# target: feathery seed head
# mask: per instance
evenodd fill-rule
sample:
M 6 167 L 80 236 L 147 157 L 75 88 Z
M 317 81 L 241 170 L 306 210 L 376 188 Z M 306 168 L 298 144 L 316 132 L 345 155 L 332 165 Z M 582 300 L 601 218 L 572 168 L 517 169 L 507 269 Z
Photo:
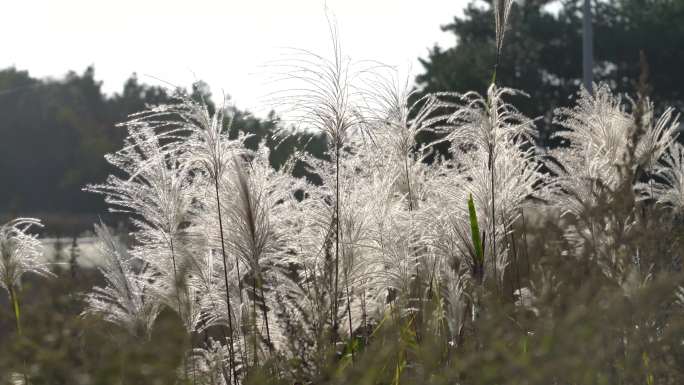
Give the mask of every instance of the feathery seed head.
M 33 227 L 42 227 L 40 220 L 31 218 L 17 218 L 0 226 L 0 286 L 9 292 L 18 284 L 25 273 L 33 273 L 42 276 L 49 276 L 53 275 L 50 271 L 47 263 L 41 260 L 43 254 L 41 242 L 37 239 L 37 235 L 32 235 L 28 234 L 28 230 Z

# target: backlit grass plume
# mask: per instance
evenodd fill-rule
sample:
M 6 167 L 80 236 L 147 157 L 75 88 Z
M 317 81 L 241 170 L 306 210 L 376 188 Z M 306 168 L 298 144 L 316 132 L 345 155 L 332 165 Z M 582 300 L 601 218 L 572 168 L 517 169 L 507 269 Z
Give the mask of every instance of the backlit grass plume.
M 99 240 L 98 251 L 104 263 L 99 269 L 105 278 L 106 286 L 94 288 L 92 293 L 88 294 L 85 300 L 87 305 L 83 315 L 92 314 L 102 316 L 103 319 L 120 327 L 136 337 L 148 338 L 155 320 L 160 310 L 160 304 L 150 293 L 149 287 L 152 277 L 147 265 L 135 259 L 104 225 L 96 225 L 95 230 Z
M 52 276 L 49 266 L 42 258 L 43 254 L 42 246 L 36 235 L 32 235 L 27 232 L 33 227 L 42 227 L 40 220 L 31 218 L 17 218 L 0 226 L 0 286 L 10 295 L 10 305 L 15 318 L 17 330 L 21 335 L 20 306 L 18 292 L 22 278 L 27 272 L 41 276 Z
M 496 74 L 498 67 L 503 46 L 504 38 L 508 22 L 508 18 L 512 6 L 514 2 L 513 0 L 493 0 L 493 9 L 495 17 L 495 30 L 496 60 L 492 77 L 492 84 L 494 84 L 496 80 Z
M 641 183 L 636 186 L 641 194 L 641 199 L 652 199 L 656 204 L 668 207 L 673 210 L 676 214 L 681 215 L 684 211 L 684 147 L 680 144 L 675 142 L 670 147 L 663 157 L 661 163 L 656 165 L 653 174 L 653 179 L 646 183 Z
M 169 304 L 178 314 L 190 331 L 198 321 L 198 315 L 186 298 L 189 294 L 186 285 L 189 266 L 188 244 L 191 240 L 187 228 L 190 219 L 192 194 L 188 193 L 192 186 L 188 167 L 176 160 L 179 151 L 169 151 L 169 146 L 162 146 L 163 137 L 159 137 L 153 127 L 146 123 L 137 119 L 126 124 L 130 132 L 125 147 L 117 153 L 107 156 L 107 160 L 122 171 L 125 177 L 110 176 L 104 184 L 87 186 L 86 190 L 104 195 L 111 211 L 129 214 L 136 229 L 134 235 L 138 245 L 131 253 L 146 264 L 156 275 L 155 285 L 152 287 L 162 301 Z
M 558 196 L 557 203 L 564 213 L 580 214 L 584 203 L 596 201 L 596 195 L 602 191 L 615 190 L 622 181 L 626 171 L 634 172 L 639 171 L 650 172 L 677 136 L 678 122 L 672 111 L 667 109 L 658 120 L 654 119 L 653 105 L 649 103 L 640 121 L 636 122 L 633 114 L 628 113 L 621 97 L 613 94 L 606 84 L 601 84 L 596 87 L 593 95 L 584 89 L 580 92 L 577 106 L 571 109 L 565 108 L 557 110 L 555 119 L 564 129 L 555 134 L 554 138 L 562 139 L 565 145 L 549 152 L 555 162 L 549 162 L 548 166 L 558 175 L 557 182 L 563 193 Z M 624 182 L 632 184 L 633 180 Z

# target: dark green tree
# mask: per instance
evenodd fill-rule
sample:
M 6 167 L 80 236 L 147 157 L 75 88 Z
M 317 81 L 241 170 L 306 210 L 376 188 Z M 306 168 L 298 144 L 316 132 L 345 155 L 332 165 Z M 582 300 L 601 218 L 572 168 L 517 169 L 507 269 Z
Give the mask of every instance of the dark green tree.
M 511 101 L 529 117 L 541 117 L 542 140 L 546 141 L 551 130 L 551 114 L 556 107 L 569 105 L 571 98 L 580 87 L 582 72 L 581 42 L 582 34 L 582 1 L 574 0 L 551 1 L 547 0 L 522 0 L 513 5 L 497 75 L 497 84 L 519 89 L 529 94 L 530 98 L 519 97 Z M 649 65 L 653 99 L 660 105 L 673 105 L 680 108 L 684 107 L 684 75 L 682 69 L 684 63 L 684 2 L 669 0 L 607 0 L 593 2 L 595 41 L 594 45 L 595 67 L 595 81 L 608 81 L 617 91 L 635 93 L 635 85 L 640 73 L 640 51 L 644 52 Z M 446 49 L 435 46 L 426 59 L 421 60 L 425 72 L 417 77 L 417 83 L 429 92 L 447 90 L 484 92 L 490 83 L 495 59 L 493 14 L 490 0 L 471 2 L 462 14 L 441 29 L 454 35 L 456 46 Z

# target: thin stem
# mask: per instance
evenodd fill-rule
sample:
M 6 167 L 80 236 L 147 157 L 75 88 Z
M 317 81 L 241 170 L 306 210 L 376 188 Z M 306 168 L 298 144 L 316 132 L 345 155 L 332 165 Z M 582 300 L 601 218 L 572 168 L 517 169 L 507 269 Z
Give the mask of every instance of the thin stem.
M 339 159 L 340 151 L 340 146 L 337 138 L 335 142 L 336 150 L 336 185 L 335 218 L 335 230 L 336 234 L 335 239 L 335 272 L 333 308 L 334 309 L 333 316 L 333 330 L 337 331 L 338 294 L 339 268 L 339 258 L 340 212 L 339 202 L 340 198 L 340 179 L 339 181 L 340 163 Z
M 408 156 L 405 160 L 404 164 L 405 168 L 405 174 L 407 185 L 408 193 L 408 197 L 409 211 L 413 211 L 413 206 L 411 188 L 408 166 Z
M 491 184 L 491 211 L 492 227 L 491 236 L 493 245 L 492 252 L 493 271 L 495 284 L 498 291 L 499 284 L 497 278 L 497 269 L 496 262 L 497 254 L 496 241 L 495 206 L 495 191 L 494 187 L 495 169 L 495 159 L 493 154 L 494 150 L 493 146 L 494 145 L 490 144 L 489 149 L 489 163 Z
M 404 159 L 404 167 L 408 193 L 408 206 L 409 212 L 413 212 L 413 207 L 411 187 L 409 174 L 408 161 L 408 155 Z M 421 292 L 420 275 L 419 266 L 420 265 L 416 264 L 416 269 L 415 288 L 417 292 L 419 303 L 419 308 L 424 310 L 422 293 Z M 418 326 L 419 321 L 414 322 L 414 330 L 416 333 L 416 338 L 419 339 Z M 419 319 L 422 321 L 422 318 Z
M 526 221 L 523 208 L 521 208 L 521 214 L 523 229 L 524 252 L 527 274 L 528 282 L 528 286 L 531 279 L 530 268 L 529 260 L 528 247 L 527 236 L 526 225 Z
M 232 334 L 230 340 L 227 337 L 223 328 L 219 328 L 222 338 L 231 344 L 229 346 L 229 350 L 231 353 L 233 349 L 232 340 Z M 221 364 L 221 370 L 226 383 L 227 384 L 231 384 L 230 375 L 225 371 L 225 367 Z M 206 326 L 204 329 L 204 340 L 206 345 L 209 346 L 209 338 Z M 218 313 L 218 306 L 214 301 L 210 301 L 211 304 L 214 310 L 214 312 Z M 232 313 L 229 305 L 229 324 L 232 330 Z M 236 378 L 235 372 L 233 369 L 233 360 L 231 360 L 229 366 L 231 366 L 230 370 L 233 374 L 232 378 Z
M 365 288 L 362 293 L 361 302 L 362 310 L 363 328 L 364 344 L 367 345 L 368 343 L 368 329 L 367 318 L 366 301 Z
M 501 50 L 497 49 L 493 71 L 491 82 L 493 84 L 497 83 L 496 82 L 497 71 L 499 66 L 500 58 L 500 51 Z
M 354 355 L 353 336 L 352 319 L 350 305 L 350 296 L 349 292 L 348 277 L 347 279 L 346 288 L 347 304 L 347 308 L 349 325 L 350 347 L 351 352 L 352 356 L 352 362 L 354 359 Z
M 20 318 L 20 306 L 18 296 L 14 289 L 13 285 L 9 285 L 10 299 L 12 303 L 13 312 L 15 316 L 16 326 L 17 332 L 20 337 L 23 335 Z M 27 385 L 29 384 L 29 378 L 26 369 L 26 363 L 24 360 L 23 366 L 24 364 L 23 374 L 24 380 L 24 384 Z
M 518 287 L 518 293 L 520 297 L 520 302 L 522 307 L 524 307 L 524 299 L 522 295 L 521 286 L 521 281 L 520 276 L 519 265 L 517 256 L 517 252 L 516 241 L 514 237 L 513 232 L 511 232 L 511 236 L 510 234 L 512 249 L 514 262 Z
M 20 310 L 19 301 L 14 289 L 13 286 L 9 286 L 9 291 L 11 303 L 12 310 L 14 314 L 15 318 L 17 332 L 19 336 L 23 335 L 21 326 L 20 317 Z
M 269 346 L 269 352 L 273 353 L 273 346 L 270 334 L 268 315 L 266 308 L 266 301 L 263 287 L 262 280 L 263 279 L 259 278 L 259 287 L 261 295 L 261 299 L 262 298 L 264 302 L 264 306 L 262 309 L 262 315 L 264 319 L 266 329 L 268 348 Z
M 258 355 L 258 334 L 257 319 L 256 302 L 257 298 L 256 291 L 256 272 L 254 272 L 253 283 L 253 310 L 252 314 L 254 326 L 253 346 L 254 350 L 254 356 L 253 358 L 254 362 L 254 366 L 257 367 L 258 363 L 257 357 Z
M 518 263 L 517 252 L 517 248 L 516 241 L 514 235 L 514 227 L 510 234 L 509 241 L 509 245 L 512 249 L 508 252 L 513 254 L 513 260 L 516 276 L 516 282 L 511 282 L 515 289 L 515 283 L 517 283 L 518 288 L 518 292 L 521 300 L 521 304 L 524 308 L 524 306 L 521 289 L 521 284 L 519 268 Z M 502 221 L 505 229 L 505 219 L 502 211 L 501 215 Z M 505 238 L 505 232 L 504 234 L 504 240 Z
M 237 375 L 235 365 L 233 346 L 233 337 L 232 312 L 232 308 L 230 299 L 228 278 L 225 245 L 222 221 L 221 209 L 218 185 L 218 179 L 215 177 L 215 185 L 216 199 L 218 211 L 219 226 L 222 252 L 222 258 L 224 270 L 224 275 L 226 296 L 228 311 L 228 318 L 230 338 L 229 341 L 229 353 L 230 363 L 234 385 L 237 385 Z
M 171 254 L 173 267 L 174 277 L 174 288 L 176 293 L 178 309 L 179 316 L 183 321 L 183 317 L 181 305 L 181 300 L 179 290 L 179 284 L 178 279 L 177 266 L 175 258 L 174 246 L 173 241 L 173 237 L 170 233 L 169 236 L 170 250 Z

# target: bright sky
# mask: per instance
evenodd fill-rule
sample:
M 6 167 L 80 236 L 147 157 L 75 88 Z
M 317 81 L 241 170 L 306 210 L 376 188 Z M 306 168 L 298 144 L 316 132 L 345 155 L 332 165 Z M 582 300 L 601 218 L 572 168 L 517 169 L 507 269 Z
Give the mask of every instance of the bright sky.
M 4 3 L 0 35 L 3 41 L 0 51 L 0 69 L 13 65 L 38 77 L 62 77 L 69 69 L 81 72 L 89 65 L 95 65 L 96 78 L 102 81 L 106 93 L 119 92 L 125 79 L 135 71 L 143 82 L 162 85 L 162 81 L 186 87 L 198 79 L 206 80 L 215 96 L 227 92 L 235 105 L 261 114 L 260 101 L 264 95 L 263 64 L 278 58 L 284 47 L 302 48 L 329 55 L 330 42 L 324 8 L 325 3 L 336 16 L 344 53 L 354 60 L 377 60 L 387 64 L 410 67 L 414 75 L 422 70 L 417 58 L 427 56 L 428 49 L 436 43 L 443 47 L 453 46 L 454 36 L 441 31 L 439 27 L 450 22 L 468 4 L 466 0 L 238 0 L 23 0 Z

